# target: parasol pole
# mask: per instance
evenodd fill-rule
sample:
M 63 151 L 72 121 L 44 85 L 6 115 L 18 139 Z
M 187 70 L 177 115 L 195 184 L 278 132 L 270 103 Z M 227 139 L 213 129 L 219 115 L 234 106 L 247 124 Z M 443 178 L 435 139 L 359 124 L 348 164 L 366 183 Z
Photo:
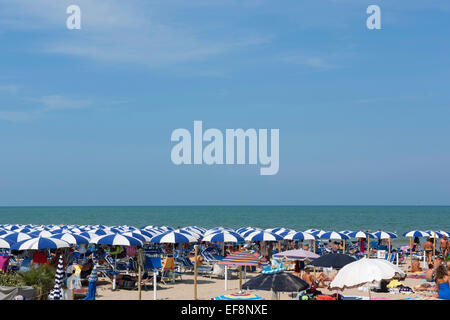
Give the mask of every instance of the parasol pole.
M 197 266 L 198 260 L 197 262 L 198 256 L 198 245 L 195 245 L 194 248 L 195 256 L 194 273 L 194 300 L 197 300 Z
M 229 290 L 228 289 L 228 267 L 229 266 L 225 265 L 225 273 L 224 277 L 225 285 L 225 291 Z
M 316 250 L 316 244 L 315 239 L 311 241 L 313 241 L 313 251 L 315 254 Z M 313 270 L 314 272 L 314 278 L 316 278 L 316 268 L 315 265 Z
M 370 239 L 368 235 L 366 239 L 367 239 L 368 248 L 367 257 L 369 260 L 370 258 Z
M 436 238 L 436 234 L 433 230 L 433 260 L 435 260 L 435 244 Z
M 410 237 L 410 262 L 411 272 L 412 270 L 412 237 Z
M 391 246 L 391 240 L 392 239 L 388 238 L 388 261 L 390 261 Z
M 138 300 L 141 300 L 141 266 L 139 263 L 138 268 Z
M 239 271 L 239 289 L 241 292 L 242 288 L 242 266 L 240 266 Z

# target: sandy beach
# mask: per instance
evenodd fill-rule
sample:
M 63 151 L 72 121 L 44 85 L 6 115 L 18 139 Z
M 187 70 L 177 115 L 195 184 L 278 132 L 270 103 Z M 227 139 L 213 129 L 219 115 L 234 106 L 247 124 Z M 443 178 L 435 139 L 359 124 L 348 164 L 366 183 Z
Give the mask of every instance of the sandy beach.
M 194 296 L 194 280 L 193 273 L 184 273 L 181 280 L 177 279 L 175 283 L 166 282 L 166 284 L 158 283 L 157 292 L 157 300 L 192 300 Z M 228 291 L 224 290 L 224 279 L 207 277 L 199 275 L 197 280 L 198 288 L 197 294 L 199 300 L 208 300 L 214 297 L 227 294 L 239 292 L 239 279 L 235 275 L 232 279 L 228 279 Z M 101 281 L 97 289 L 97 300 L 138 300 L 138 290 L 131 290 L 121 289 L 114 291 L 111 290 L 111 284 L 105 281 Z M 390 293 L 380 293 L 370 292 L 371 298 L 385 298 L 391 300 L 397 300 L 409 298 L 433 296 L 432 292 L 407 294 L 398 293 L 394 294 Z M 319 290 L 326 294 L 332 294 L 338 292 L 345 296 L 360 297 L 364 299 L 368 299 L 370 293 L 360 291 L 356 288 L 346 289 L 343 291 L 333 291 L 321 288 Z M 402 283 L 412 288 L 424 282 L 420 279 L 415 279 L 407 277 Z M 142 289 L 142 300 L 153 300 L 153 286 L 148 286 L 148 290 Z M 251 290 L 246 292 L 254 293 L 267 300 L 272 300 L 273 296 L 272 292 Z M 294 300 L 290 293 L 280 293 L 279 300 Z M 247 279 L 257 276 L 260 273 L 247 273 Z M 245 283 L 245 278 L 242 283 Z

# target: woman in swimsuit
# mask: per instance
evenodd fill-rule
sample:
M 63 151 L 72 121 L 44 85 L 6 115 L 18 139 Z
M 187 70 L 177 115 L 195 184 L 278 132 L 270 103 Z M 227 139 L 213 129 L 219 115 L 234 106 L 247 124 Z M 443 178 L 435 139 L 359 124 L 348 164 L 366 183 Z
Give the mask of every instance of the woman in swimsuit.
M 435 283 L 436 281 L 436 289 L 438 292 L 438 298 L 441 299 L 450 300 L 450 280 L 447 269 L 444 265 L 440 265 L 436 270 Z

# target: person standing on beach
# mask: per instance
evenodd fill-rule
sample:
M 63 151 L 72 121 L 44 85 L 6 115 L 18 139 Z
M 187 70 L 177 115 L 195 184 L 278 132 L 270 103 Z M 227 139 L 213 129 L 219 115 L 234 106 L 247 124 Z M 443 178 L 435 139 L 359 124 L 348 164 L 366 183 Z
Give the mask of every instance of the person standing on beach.
M 423 250 L 425 251 L 426 257 L 426 262 L 427 264 L 431 264 L 432 260 L 433 250 L 433 243 L 431 239 L 432 238 L 427 238 L 426 242 L 424 243 Z
M 449 242 L 445 234 L 440 240 L 439 244 L 439 248 L 440 254 L 441 254 L 443 259 L 446 260 L 448 254 Z
M 418 249 L 420 246 L 420 239 L 419 237 L 415 237 L 413 241 L 413 246 L 412 251 L 418 251 Z

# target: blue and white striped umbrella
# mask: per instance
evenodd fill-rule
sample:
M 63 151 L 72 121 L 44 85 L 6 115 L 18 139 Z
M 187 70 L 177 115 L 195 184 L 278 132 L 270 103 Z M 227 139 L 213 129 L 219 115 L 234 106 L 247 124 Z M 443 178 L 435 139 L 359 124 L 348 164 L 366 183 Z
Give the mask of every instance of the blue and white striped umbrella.
M 87 244 L 89 243 L 89 239 L 80 235 L 76 234 L 66 233 L 59 233 L 61 234 L 56 234 L 51 237 L 52 238 L 63 240 L 73 245 L 78 244 Z
M 92 231 L 79 233 L 78 235 L 80 235 L 91 240 L 100 236 L 109 235 L 114 235 L 115 233 L 110 232 L 106 232 L 106 233 L 102 230 L 98 230 L 98 233 L 103 233 L 101 234 L 97 234 L 97 233 Z
M 211 234 L 219 233 L 224 232 L 234 232 L 239 234 L 239 232 L 232 230 L 234 229 L 221 227 L 217 227 L 215 228 L 209 229 L 204 232 L 203 237 L 205 237 Z
M 111 245 L 120 246 L 142 246 L 142 241 L 133 237 L 117 234 L 111 234 L 109 235 L 105 235 L 99 236 L 90 240 L 90 243 L 97 244 Z
M 296 233 L 289 234 L 283 237 L 286 240 L 313 240 L 317 238 L 313 235 L 309 233 L 303 232 L 298 232 Z
M 448 232 L 441 230 L 437 231 L 441 234 L 447 236 L 445 237 L 449 237 L 450 235 Z
M 160 232 L 148 230 L 138 229 L 132 232 L 135 233 L 141 234 L 150 238 L 154 237 L 156 235 L 160 234 Z
M 190 227 L 185 227 L 181 229 L 183 230 L 192 231 L 196 233 L 201 235 L 205 233 L 206 231 L 206 229 L 196 226 L 188 226 Z
M 239 233 L 240 234 L 241 234 L 250 230 L 256 231 L 254 230 L 260 230 L 260 229 L 248 226 L 246 227 L 242 227 L 235 230 L 235 232 Z
M 110 231 L 104 227 L 100 229 L 96 229 L 88 231 L 89 234 L 97 236 L 110 235 L 115 233 Z
M 357 231 L 346 234 L 346 235 L 352 238 L 366 239 L 367 238 L 374 238 L 376 237 L 372 234 L 368 232 L 360 231 Z
M 48 299 L 51 300 L 62 300 L 63 298 L 63 292 L 61 288 L 61 286 L 64 276 L 63 263 L 63 259 L 62 254 L 59 259 L 55 276 L 55 283 L 54 287 L 50 293 L 49 294 Z
M 428 230 L 424 232 L 427 232 L 429 234 L 431 238 L 442 238 L 443 236 L 443 234 L 438 231 Z
M 249 230 L 242 232 L 238 233 L 243 237 L 246 238 L 247 236 L 256 232 L 265 232 L 261 229 L 249 229 Z
M 38 231 L 30 232 L 29 235 L 33 237 L 51 237 L 55 234 L 57 234 L 57 232 L 54 232 L 56 233 L 46 230 L 41 230 L 43 231 Z
M 382 239 L 393 239 L 398 237 L 395 233 L 383 231 L 373 232 L 372 234 L 375 238 Z
M 25 233 L 21 233 L 11 232 L 13 233 L 3 235 L 1 236 L 0 237 L 9 241 L 15 243 L 26 240 L 33 238 L 31 236 Z
M 222 231 L 224 232 L 212 233 L 210 234 L 204 237 L 203 237 L 202 241 L 207 242 L 230 242 L 234 243 L 243 242 L 244 240 L 245 239 L 238 234 L 239 233 L 227 231 Z
M 414 230 L 407 232 L 402 235 L 405 237 L 428 237 L 431 235 L 426 232 L 418 230 Z
M 159 243 L 189 243 L 196 242 L 197 238 L 189 234 L 171 231 L 164 233 L 156 236 L 152 238 L 150 242 Z
M 284 231 L 280 231 L 275 233 L 277 234 L 284 238 L 288 235 L 298 233 L 298 231 L 291 229 L 287 229 Z
M 121 234 L 127 236 L 132 237 L 138 239 L 144 243 L 145 242 L 150 242 L 152 236 L 147 236 L 141 233 L 131 232 L 125 232 Z
M 264 229 L 264 231 L 272 233 L 278 234 L 278 232 L 283 232 L 287 230 L 288 230 L 288 229 L 281 227 L 275 227 L 277 228 L 272 228 Z
M 276 234 L 264 231 L 256 231 L 250 234 L 245 237 L 245 241 L 278 241 L 283 240 L 283 237 L 280 236 Z
M 12 245 L 15 243 L 2 238 L 0 238 L 0 248 L 5 249 L 10 249 L 11 245 Z
M 65 241 L 59 239 L 55 239 L 43 237 L 36 237 L 38 238 L 33 238 L 19 242 L 11 246 L 11 250 L 31 250 L 54 249 L 67 247 L 70 247 L 70 244 Z
M 177 229 L 171 232 L 174 232 L 179 233 L 187 235 L 190 235 L 196 238 L 197 239 L 201 238 L 202 235 L 198 233 L 198 231 L 196 232 L 192 230 L 192 231 L 185 230 L 181 229 Z
M 350 237 L 344 234 L 332 231 L 331 232 L 327 232 L 321 235 L 320 238 L 321 239 L 339 240 L 345 240 L 350 239 Z
M 13 231 L 4 230 L 0 230 L 0 237 L 8 235 L 14 233 Z
M 309 229 L 304 231 L 305 233 L 309 233 L 315 236 L 317 237 L 315 238 L 319 238 L 324 234 L 328 232 L 324 230 L 314 229 Z

